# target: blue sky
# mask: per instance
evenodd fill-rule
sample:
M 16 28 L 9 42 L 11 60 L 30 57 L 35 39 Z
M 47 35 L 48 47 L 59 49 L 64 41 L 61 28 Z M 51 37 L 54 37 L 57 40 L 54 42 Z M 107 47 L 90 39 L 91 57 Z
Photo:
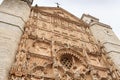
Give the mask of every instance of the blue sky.
M 75 15 L 80 18 L 81 17 L 83 13 L 89 14 L 100 19 L 100 22 L 102 22 L 109 25 L 113 28 L 113 30 L 115 33 L 119 38 L 120 40 L 120 0 L 34 0 L 34 1 L 33 5 L 38 4 L 40 6 L 54 6 L 55 8 L 56 4 L 55 4 L 56 2 L 60 3 L 60 7 L 64 8 L 65 9 Z M 0 0 L 1 3 L 4 0 Z

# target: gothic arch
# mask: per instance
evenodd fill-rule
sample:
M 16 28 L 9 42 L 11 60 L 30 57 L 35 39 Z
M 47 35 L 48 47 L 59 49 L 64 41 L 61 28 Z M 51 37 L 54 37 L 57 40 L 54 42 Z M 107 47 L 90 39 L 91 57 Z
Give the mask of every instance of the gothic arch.
M 80 54 L 82 54 L 82 52 L 79 52 L 74 50 L 70 48 L 61 48 L 63 49 L 59 49 L 56 53 L 56 57 L 59 59 L 61 56 L 67 54 L 65 55 L 70 55 L 75 57 L 79 59 L 80 61 L 82 56 L 83 57 L 84 56 Z
M 32 71 L 32 72 L 39 71 L 37 70 L 43 71 L 44 68 L 41 66 L 37 66 L 33 68 Z
M 82 57 L 81 52 L 79 53 L 76 51 L 70 48 L 64 48 L 59 50 L 58 50 L 56 54 L 56 57 L 60 66 L 61 64 L 64 68 L 69 69 L 77 70 L 79 68 L 76 66 L 81 65 L 82 67 L 83 63 L 85 63 L 84 59 L 83 61 L 83 55 Z

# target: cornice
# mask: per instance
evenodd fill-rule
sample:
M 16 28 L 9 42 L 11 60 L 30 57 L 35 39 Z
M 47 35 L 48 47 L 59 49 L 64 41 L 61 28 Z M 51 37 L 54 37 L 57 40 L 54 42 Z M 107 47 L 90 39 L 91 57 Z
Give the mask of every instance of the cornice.
M 70 22 L 70 23 L 74 23 L 78 25 L 79 25 L 79 24 L 84 26 L 88 26 L 88 24 L 87 24 L 79 18 L 75 16 L 69 12 L 64 9 L 60 7 L 59 8 L 57 7 L 47 7 L 39 6 L 35 5 L 37 6 L 33 6 L 31 10 L 33 10 L 35 12 L 39 12 L 43 14 L 44 15 L 48 15 L 62 19 Z M 65 13 L 69 15 L 75 19 L 78 21 L 76 21 L 66 18 L 62 17 L 58 15 L 53 14 L 43 11 L 44 10 L 60 10 L 64 12 L 62 13 Z
M 119 44 L 117 44 L 110 42 L 105 42 L 102 44 L 108 44 L 106 43 L 118 46 L 120 46 Z
M 81 18 L 81 20 L 82 20 L 84 16 L 89 17 L 98 21 L 99 21 L 99 19 L 88 14 L 83 14 Z
M 36 9 L 35 8 L 43 10 L 59 10 L 63 11 L 63 12 L 68 14 L 72 17 L 73 17 L 78 20 L 79 20 L 81 19 L 77 17 L 66 10 L 60 7 L 50 7 L 38 6 L 33 6 L 32 9 Z
M 96 25 L 96 24 L 109 29 L 112 29 L 111 26 L 108 25 L 100 22 L 94 22 L 89 25 L 91 26 Z

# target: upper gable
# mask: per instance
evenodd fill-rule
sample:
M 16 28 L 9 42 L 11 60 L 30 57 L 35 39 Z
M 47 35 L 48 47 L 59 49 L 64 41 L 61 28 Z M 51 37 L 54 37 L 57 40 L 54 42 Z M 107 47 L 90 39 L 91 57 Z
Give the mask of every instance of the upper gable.
M 33 8 L 33 9 L 36 8 L 40 10 L 41 11 L 49 13 L 55 15 L 59 15 L 61 17 L 72 20 L 72 21 L 79 22 L 80 20 L 80 19 L 67 11 L 62 8 L 58 7 L 60 8 L 56 7 L 40 7 L 36 6 L 34 7 Z

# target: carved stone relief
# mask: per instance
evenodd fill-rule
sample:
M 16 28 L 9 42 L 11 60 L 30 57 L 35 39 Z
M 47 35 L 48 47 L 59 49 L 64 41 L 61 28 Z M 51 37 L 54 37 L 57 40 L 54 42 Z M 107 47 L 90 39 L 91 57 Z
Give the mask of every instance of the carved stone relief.
M 20 42 L 20 43 L 16 56 L 15 62 L 12 67 L 10 71 L 10 73 L 9 80 L 119 80 L 120 74 L 119 72 L 110 60 L 108 59 L 103 47 L 101 49 L 101 44 L 95 41 L 94 37 L 90 34 L 90 30 L 89 27 L 87 28 L 80 23 L 84 23 L 77 20 L 77 19 L 65 12 L 60 10 L 60 12 L 56 13 L 60 16 L 54 15 L 53 16 L 54 11 L 47 11 L 48 9 L 45 11 L 39 10 L 42 9 L 38 7 L 36 8 L 35 6 L 35 10 L 33 7 L 32 12 L 29 21 L 27 22 L 25 26 L 25 30 Z M 78 26 L 77 22 L 80 22 L 79 25 L 81 26 Z M 65 16 L 69 16 L 66 20 Z

